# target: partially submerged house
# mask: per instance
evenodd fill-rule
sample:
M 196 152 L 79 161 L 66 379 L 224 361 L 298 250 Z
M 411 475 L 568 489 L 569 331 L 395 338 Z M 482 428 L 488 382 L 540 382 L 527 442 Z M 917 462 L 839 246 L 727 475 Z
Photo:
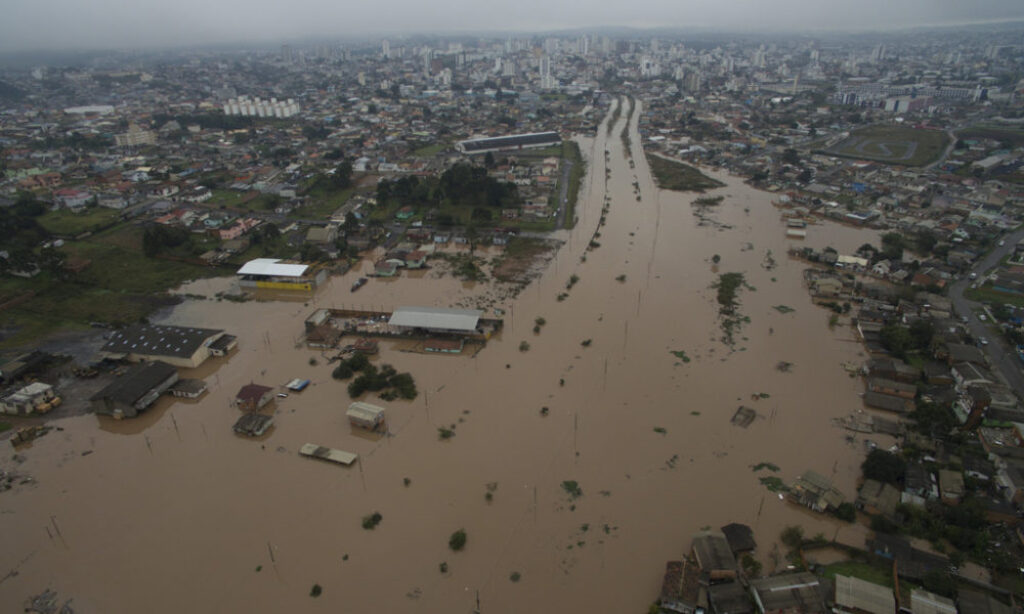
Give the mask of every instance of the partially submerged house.
M 365 402 L 353 402 L 347 410 L 346 415 L 351 425 L 368 430 L 373 431 L 377 430 L 385 424 L 385 409 Z
M 246 411 L 257 411 L 268 403 L 273 399 L 274 395 L 273 389 L 269 387 L 251 383 L 242 387 L 235 396 L 234 403 L 239 409 Z

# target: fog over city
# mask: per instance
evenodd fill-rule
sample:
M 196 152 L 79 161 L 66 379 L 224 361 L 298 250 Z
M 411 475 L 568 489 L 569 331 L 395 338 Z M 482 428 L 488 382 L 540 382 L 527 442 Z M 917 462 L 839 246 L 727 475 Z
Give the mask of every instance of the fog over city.
M 946 0 L 867 1 L 859 2 L 783 0 L 772 2 L 757 0 L 646 0 L 631 3 L 589 2 L 554 4 L 532 0 L 510 3 L 451 0 L 439 4 L 397 0 L 386 3 L 357 3 L 310 0 L 287 2 L 260 0 L 226 0 L 213 3 L 195 0 L 168 3 L 145 0 L 140 2 L 57 0 L 46 2 L 15 0 L 5 3 L 5 15 L 0 26 L 0 50 L 181 46 L 237 42 L 276 41 L 293 38 L 433 31 L 460 32 L 545 31 L 613 26 L 701 29 L 759 30 L 886 29 L 1021 18 L 1024 13 L 1016 0 L 984 0 L 969 3 Z

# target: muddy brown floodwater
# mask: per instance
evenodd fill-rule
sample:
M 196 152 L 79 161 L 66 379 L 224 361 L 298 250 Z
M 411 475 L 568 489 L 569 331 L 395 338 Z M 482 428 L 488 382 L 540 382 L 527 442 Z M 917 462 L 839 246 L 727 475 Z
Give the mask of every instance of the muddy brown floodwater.
M 712 213 L 721 226 L 698 225 L 689 202 L 696 196 L 656 190 L 640 148 L 633 116 L 633 169 L 624 153 L 618 126 L 581 141 L 589 166 L 575 229 L 561 233 L 566 243 L 541 277 L 510 302 L 495 284 L 468 284 L 431 274 L 368 284 L 355 295 L 348 290 L 359 270 L 337 278 L 311 298 L 240 303 L 189 299 L 167 316 L 167 322 L 225 328 L 239 337 L 239 350 L 196 371 L 211 385 L 204 399 L 191 403 L 166 398 L 139 419 L 120 422 L 88 415 L 58 421 L 63 429 L 34 442 L 18 469 L 38 481 L 0 495 L 2 550 L 0 596 L 6 610 L 49 586 L 84 612 L 442 612 L 471 612 L 479 595 L 482 612 L 567 611 L 638 612 L 657 596 L 665 560 L 681 557 L 696 530 L 739 521 L 753 526 L 768 571 L 771 551 L 783 526 L 801 523 L 806 531 L 862 544 L 863 527 L 839 523 L 781 501 L 758 481 L 770 474 L 790 481 L 809 468 L 825 474 L 851 499 L 864 453 L 863 441 L 850 442 L 830 421 L 858 409 L 861 385 L 839 366 L 864 357 L 848 325 L 829 329 L 827 312 L 812 305 L 801 281 L 802 263 L 786 258 L 785 228 L 769 196 L 721 173 L 723 202 Z M 350 398 L 319 353 L 300 345 L 304 318 L 318 306 L 466 305 L 476 299 L 498 301 L 507 308 L 505 332 L 476 356 L 420 356 L 385 341 L 379 359 L 414 374 L 421 395 L 413 402 L 380 403 L 388 408 L 391 436 L 375 440 L 352 434 L 343 416 Z M 275 428 L 259 442 L 236 437 L 230 427 L 238 416 L 229 399 L 249 382 L 278 386 L 297 376 L 313 380 L 308 390 L 276 401 Z M 721 342 L 711 257 L 720 255 L 719 272 L 744 272 L 749 287 L 740 291 L 740 314 L 747 317 L 730 349 Z M 810 227 L 805 244 L 848 252 L 877 235 L 825 223 Z M 307 441 L 357 452 L 361 462 L 348 468 L 298 457 L 297 449 Z M 756 408 L 759 417 L 746 429 L 729 422 L 740 404 Z M 607 194 L 611 204 L 595 250 L 586 251 Z M 211 296 L 231 281 L 197 281 L 187 291 Z M 469 538 L 463 552 L 448 550 L 448 537 L 462 527 Z M 361 529 L 361 517 L 377 510 L 384 518 L 374 530 Z M 583 494 L 572 501 L 561 483 L 576 480 Z M 455 425 L 455 437 L 440 442 L 437 427 Z M 761 461 L 778 465 L 779 473 L 751 471 Z M 762 267 L 768 249 L 778 262 L 774 271 Z M 537 316 L 547 320 L 539 335 L 531 332 Z M 789 374 L 775 369 L 779 360 L 794 364 Z M 309 597 L 314 583 L 324 587 L 320 598 Z M 687 363 L 669 352 L 685 351 Z M 566 291 L 571 274 L 580 280 Z

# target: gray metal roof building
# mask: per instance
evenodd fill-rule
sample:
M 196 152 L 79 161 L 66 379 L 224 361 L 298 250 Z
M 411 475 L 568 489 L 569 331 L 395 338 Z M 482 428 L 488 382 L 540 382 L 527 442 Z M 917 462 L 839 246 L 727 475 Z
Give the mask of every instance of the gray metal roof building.
M 479 319 L 483 312 L 478 310 L 455 309 L 430 307 L 399 307 L 393 313 L 389 321 L 389 325 L 412 329 L 416 328 L 443 332 L 475 332 Z
M 760 611 L 767 613 L 778 612 L 799 612 L 803 614 L 820 614 L 826 612 L 826 587 L 818 577 L 807 571 L 751 580 L 751 585 L 755 599 L 759 606 Z
M 871 614 L 893 614 L 896 610 L 896 603 L 892 589 L 856 578 L 840 575 L 835 575 L 835 603 L 842 608 L 848 610 L 857 610 Z
M 159 361 L 140 363 L 89 398 L 95 413 L 127 417 L 133 417 L 156 401 L 158 397 L 178 380 L 177 370 L 172 365 Z
M 544 132 L 542 133 L 532 133 L 489 138 L 471 139 L 459 142 L 456 147 L 463 153 L 471 154 L 506 149 L 515 149 L 527 147 L 543 147 L 561 143 L 561 136 L 556 132 Z
M 110 337 L 101 349 L 101 353 L 112 358 L 126 358 L 130 360 L 161 359 L 178 366 L 189 367 L 198 366 L 209 354 L 209 345 L 217 338 L 223 334 L 223 330 L 189 327 L 152 325 L 146 324 L 133 326 L 112 332 Z

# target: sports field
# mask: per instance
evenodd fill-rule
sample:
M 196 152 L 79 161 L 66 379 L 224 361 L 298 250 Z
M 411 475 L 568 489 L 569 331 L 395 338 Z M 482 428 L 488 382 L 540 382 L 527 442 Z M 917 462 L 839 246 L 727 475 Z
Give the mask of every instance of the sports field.
M 862 128 L 851 132 L 850 136 L 829 148 L 824 150 L 826 154 L 908 166 L 923 166 L 938 160 L 949 143 L 949 138 L 943 131 L 902 126 L 881 125 Z

